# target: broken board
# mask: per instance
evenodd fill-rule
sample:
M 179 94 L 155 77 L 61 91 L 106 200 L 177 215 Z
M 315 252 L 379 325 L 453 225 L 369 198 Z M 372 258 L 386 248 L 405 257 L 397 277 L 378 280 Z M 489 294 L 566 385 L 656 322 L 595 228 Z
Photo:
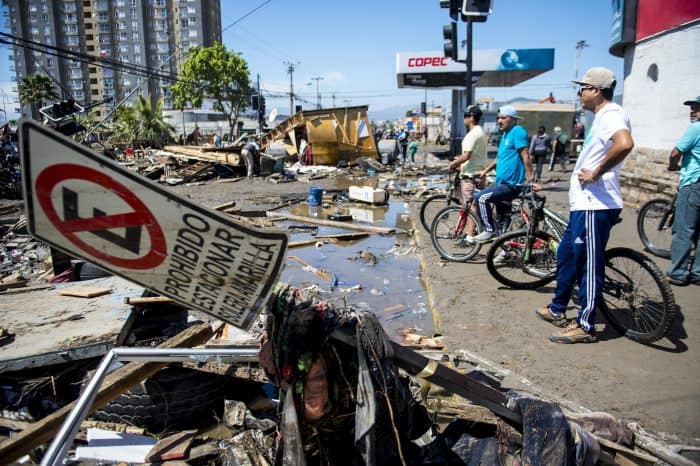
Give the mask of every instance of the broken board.
M 60 295 L 51 289 L 41 289 L 20 294 L 3 296 L 0 302 L 0 313 L 3 317 L 3 326 L 14 335 L 14 341 L 0 348 L 0 373 L 51 365 L 69 361 L 85 359 L 102 356 L 112 348 L 121 344 L 126 329 L 130 327 L 133 318 L 131 305 L 125 303 L 125 298 L 142 296 L 144 288 L 124 279 L 112 276 L 93 280 L 60 284 L 55 284 L 56 290 L 63 291 L 82 288 L 86 286 L 113 289 L 112 293 L 95 298 L 83 299 Z
M 112 292 L 111 288 L 90 287 L 82 286 L 83 287 L 77 286 L 79 287 L 70 287 L 66 289 L 59 290 L 57 293 L 63 296 L 68 296 L 86 298 L 91 298 L 100 296 L 108 294 Z

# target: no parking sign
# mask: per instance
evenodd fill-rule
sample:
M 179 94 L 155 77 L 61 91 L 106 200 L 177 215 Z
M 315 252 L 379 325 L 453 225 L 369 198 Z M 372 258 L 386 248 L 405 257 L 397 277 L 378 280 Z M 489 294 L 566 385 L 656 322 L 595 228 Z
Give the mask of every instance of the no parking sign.
M 174 299 L 187 307 L 205 312 L 241 328 L 249 329 L 281 272 L 287 244 L 287 234 L 261 230 L 237 223 L 215 211 L 203 208 L 166 190 L 145 178 L 33 121 L 25 120 L 20 123 L 20 153 L 22 160 L 24 194 L 29 227 L 33 235 L 55 247 Z

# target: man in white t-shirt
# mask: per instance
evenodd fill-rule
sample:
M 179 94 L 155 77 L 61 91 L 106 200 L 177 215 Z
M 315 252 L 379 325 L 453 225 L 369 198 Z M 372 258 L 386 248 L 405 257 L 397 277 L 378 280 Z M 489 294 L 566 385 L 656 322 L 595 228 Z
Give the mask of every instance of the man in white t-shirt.
M 595 118 L 586 138 L 570 180 L 569 198 L 570 208 L 570 219 L 558 249 L 557 260 L 557 285 L 555 295 L 549 306 L 536 310 L 537 316 L 558 326 L 566 325 L 565 315 L 575 282 L 579 284 L 580 309 L 577 317 L 562 331 L 551 335 L 549 340 L 559 343 L 589 343 L 597 341 L 595 329 L 595 307 L 601 302 L 605 262 L 605 251 L 611 228 L 617 222 L 623 206 L 620 185 L 620 173 L 623 161 L 634 147 L 629 117 L 621 106 L 612 102 L 616 79 L 612 71 L 601 67 L 595 67 L 588 70 L 580 81 L 574 81 L 579 87 L 578 93 L 583 108 L 595 112 Z
M 460 189 L 462 204 L 464 206 L 473 200 L 474 191 L 483 187 L 485 178 L 479 174 L 488 164 L 487 155 L 487 138 L 482 128 L 479 124 L 483 114 L 479 106 L 473 105 L 468 107 L 464 114 L 464 124 L 469 129 L 462 142 L 462 153 L 448 164 L 450 169 L 455 169 L 461 165 L 460 174 Z M 467 241 L 471 241 L 476 232 L 476 227 L 470 218 L 466 226 Z M 470 210 L 478 217 L 477 204 L 472 202 Z

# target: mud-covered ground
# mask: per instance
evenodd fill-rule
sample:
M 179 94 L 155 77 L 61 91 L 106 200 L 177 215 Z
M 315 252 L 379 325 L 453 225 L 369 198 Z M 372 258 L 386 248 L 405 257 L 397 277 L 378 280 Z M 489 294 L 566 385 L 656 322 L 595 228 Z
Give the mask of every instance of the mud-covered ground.
M 562 345 L 551 343 L 547 337 L 556 328 L 535 317 L 533 310 L 548 303 L 553 291 L 553 285 L 534 291 L 519 291 L 503 288 L 489 275 L 484 263 L 485 248 L 474 260 L 464 264 L 442 262 L 418 222 L 419 202 L 407 197 L 408 209 L 414 224 L 417 253 L 422 264 L 421 276 L 427 285 L 428 300 L 440 333 L 444 334 L 450 351 L 464 350 L 465 357 L 504 375 L 504 385 L 536 392 L 554 399 L 575 410 L 606 411 L 621 419 L 638 421 L 645 429 L 677 435 L 683 441 L 692 441 L 700 436 L 700 287 L 672 288 L 680 310 L 669 337 L 649 346 L 639 344 L 620 336 L 599 316 L 598 332 L 600 341 L 596 344 Z M 210 182 L 197 186 L 179 186 L 172 189 L 202 205 L 213 206 L 234 200 L 241 209 L 269 209 L 291 200 L 307 198 L 310 185 L 337 190 L 338 182 L 333 178 L 314 180 L 312 184 L 299 181 L 274 184 L 262 178 L 223 183 Z M 623 222 L 614 229 L 609 246 L 626 246 L 642 251 L 642 246 L 635 229 L 636 209 L 627 206 L 623 213 Z M 566 214 L 566 182 L 547 183 L 548 207 Z M 443 161 L 428 157 L 428 164 L 447 164 Z M 664 269 L 669 261 L 653 258 Z M 574 317 L 573 307 L 568 316 Z

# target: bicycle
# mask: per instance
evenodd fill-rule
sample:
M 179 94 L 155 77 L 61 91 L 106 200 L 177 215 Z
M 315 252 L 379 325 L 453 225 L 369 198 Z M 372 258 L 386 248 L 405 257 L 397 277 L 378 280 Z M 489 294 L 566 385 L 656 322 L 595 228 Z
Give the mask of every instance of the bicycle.
M 452 205 L 460 205 L 460 202 L 458 198 L 454 196 L 454 190 L 458 189 L 460 180 L 459 177 L 459 172 L 455 172 L 454 179 L 449 184 L 446 192 L 432 195 L 426 198 L 423 202 L 420 209 L 419 215 L 421 223 L 424 229 L 429 232 L 435 215 L 441 210 Z
M 475 226 L 475 235 L 482 231 L 481 220 L 471 211 L 472 199 L 463 206 L 450 206 L 442 209 L 434 218 L 430 229 L 432 243 L 442 258 L 454 262 L 465 262 L 473 258 L 480 250 L 483 243 L 468 241 L 465 229 L 470 220 Z M 508 231 L 515 225 L 519 228 L 528 223 L 528 213 L 522 209 L 523 204 L 517 201 L 513 202 L 509 201 L 501 203 L 495 223 L 497 237 Z
M 629 339 L 643 343 L 652 343 L 666 335 L 675 317 L 676 310 L 675 297 L 660 268 L 646 255 L 626 247 L 615 247 L 605 251 L 606 260 L 601 311 L 613 328 Z M 527 229 L 506 234 L 496 240 L 488 252 L 486 261 L 489 272 L 499 282 L 509 287 L 519 289 L 535 289 L 556 280 L 556 252 L 567 224 L 565 219 L 544 207 L 546 198 L 531 191 L 523 194 L 531 209 L 530 222 Z M 548 232 L 539 230 L 539 224 L 544 221 L 556 226 Z M 521 274 L 516 278 L 506 275 L 511 272 Z
M 640 208 L 637 219 L 637 230 L 640 238 L 646 250 L 659 257 L 666 258 L 671 258 L 670 250 L 672 235 L 672 228 L 675 212 L 677 193 L 672 200 L 659 198 L 650 200 Z

